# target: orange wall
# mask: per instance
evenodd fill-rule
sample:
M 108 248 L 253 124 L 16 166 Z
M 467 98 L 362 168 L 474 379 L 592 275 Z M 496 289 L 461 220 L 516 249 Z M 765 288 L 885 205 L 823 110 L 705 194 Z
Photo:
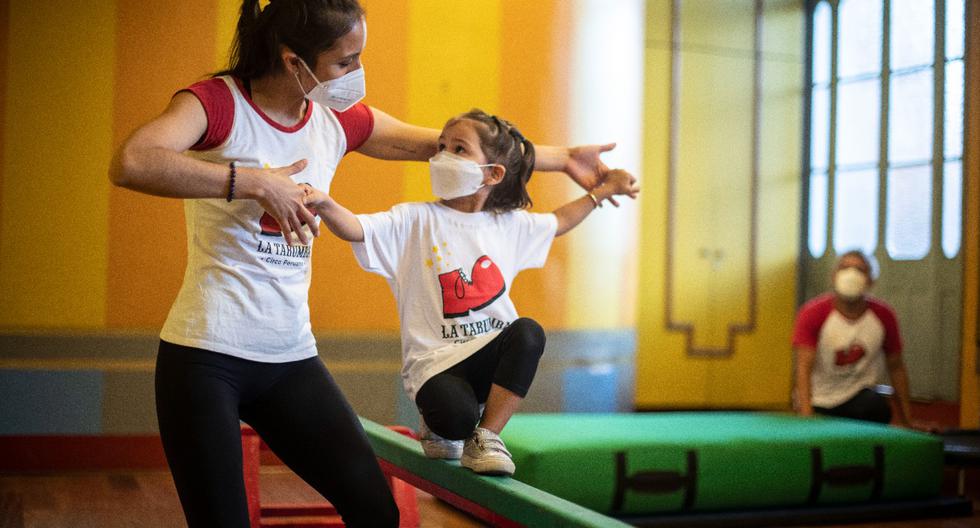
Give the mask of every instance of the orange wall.
M 194 0 L 177 0 L 165 3 L 136 0 L 118 0 L 114 99 L 113 104 L 113 149 L 117 146 L 138 126 L 161 112 L 175 91 L 199 79 L 214 68 L 215 10 L 213 3 Z M 140 194 L 111 186 L 109 198 L 109 251 L 108 272 L 110 279 L 107 295 L 106 326 L 110 328 L 155 328 L 161 325 L 180 284 L 186 256 L 186 243 L 182 202 Z
M 567 36 L 571 30 L 571 7 L 568 2 L 505 2 L 502 17 L 501 62 L 502 66 L 500 113 L 517 124 L 526 136 L 544 144 L 563 144 L 567 137 L 567 113 L 555 110 L 569 107 L 569 93 L 567 89 L 569 78 L 567 65 L 570 61 Z M 563 311 L 554 309 L 566 305 L 567 261 L 569 257 L 569 236 L 555 239 L 546 268 L 523 271 L 515 281 L 512 296 L 522 315 L 534 318 L 546 327 L 561 327 L 565 324 Z M 536 211 L 552 211 L 573 197 L 571 191 L 577 188 L 558 174 L 538 174 L 531 180 L 529 190 Z M 542 21 L 549 21 L 551 31 L 536 31 Z
M 379 276 L 366 273 L 357 265 L 349 244 L 327 234 L 316 241 L 313 259 L 313 283 L 310 294 L 312 326 L 317 330 L 397 330 L 397 315 L 392 295 L 385 281 Z M 368 0 L 361 3 L 367 12 L 368 28 L 368 43 L 363 56 L 367 81 L 367 94 L 365 102 L 401 119 L 405 118 L 408 108 L 408 94 L 404 88 L 408 72 L 408 6 L 406 2 L 395 0 Z M 346 157 L 340 165 L 331 187 L 331 194 L 358 213 L 381 211 L 402 200 L 402 176 L 405 164 L 386 162 L 356 154 Z

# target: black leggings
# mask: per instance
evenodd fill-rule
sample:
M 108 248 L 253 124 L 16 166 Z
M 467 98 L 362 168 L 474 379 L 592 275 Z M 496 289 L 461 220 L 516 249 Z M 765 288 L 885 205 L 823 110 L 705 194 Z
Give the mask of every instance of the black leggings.
M 427 426 L 438 435 L 447 439 L 459 440 L 469 438 L 480 418 L 478 406 L 486 401 L 493 383 L 498 385 L 521 397 L 525 397 L 533 380 L 546 340 L 544 332 L 538 323 L 528 318 L 519 318 L 501 331 L 499 335 L 478 351 L 463 361 L 434 376 L 424 383 L 416 395 L 416 403 Z
M 887 424 L 891 422 L 891 407 L 889 401 L 883 396 L 868 388 L 864 388 L 848 401 L 834 408 L 826 408 L 814 407 L 814 411 L 821 414 L 875 422 Z
M 398 526 L 398 511 L 389 488 L 355 413 L 318 357 L 287 363 L 262 363 L 161 341 L 156 366 L 156 405 L 162 442 L 189 527 L 221 527 L 248 528 L 249 520 L 242 468 L 242 455 L 239 419 L 251 425 L 282 461 L 334 505 L 347 526 Z

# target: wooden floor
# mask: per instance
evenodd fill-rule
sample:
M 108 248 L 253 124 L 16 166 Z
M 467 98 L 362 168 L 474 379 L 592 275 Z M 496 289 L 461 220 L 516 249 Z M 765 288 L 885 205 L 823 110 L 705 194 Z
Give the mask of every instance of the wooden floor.
M 183 526 L 183 517 L 169 473 L 165 471 L 139 472 L 92 472 L 68 474 L 21 475 L 0 475 L 0 528 L 137 528 L 170 528 Z M 260 486 L 263 502 L 313 502 L 318 500 L 317 494 L 284 467 L 263 467 Z M 481 523 L 426 494 L 419 492 L 419 506 L 423 527 L 461 528 L 480 527 Z M 850 528 L 980 528 L 980 513 L 975 513 L 972 517 L 865 524 L 835 525 Z M 974 495 L 975 511 L 980 512 L 980 504 Z

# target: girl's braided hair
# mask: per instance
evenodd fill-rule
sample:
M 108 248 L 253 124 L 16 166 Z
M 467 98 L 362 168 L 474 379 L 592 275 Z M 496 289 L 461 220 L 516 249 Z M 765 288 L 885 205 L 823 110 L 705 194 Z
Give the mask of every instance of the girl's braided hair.
M 535 160 L 535 151 L 533 143 L 525 138 L 521 132 L 510 122 L 487 113 L 479 109 L 473 109 L 450 120 L 447 126 L 462 119 L 472 120 L 483 125 L 476 128 L 480 141 L 480 146 L 489 163 L 502 165 L 506 168 L 503 180 L 493 187 L 484 206 L 485 211 L 502 212 L 528 208 L 533 204 L 526 187 L 534 168 Z

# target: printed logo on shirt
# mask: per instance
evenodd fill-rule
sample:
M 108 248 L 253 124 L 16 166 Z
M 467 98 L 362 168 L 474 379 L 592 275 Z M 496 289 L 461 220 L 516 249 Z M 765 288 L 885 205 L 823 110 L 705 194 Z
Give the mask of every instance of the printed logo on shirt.
M 438 275 L 442 291 L 443 305 L 443 314 L 445 318 L 453 318 L 465 316 L 472 311 L 479 310 L 489 305 L 503 294 L 506 288 L 502 274 L 497 266 L 487 255 L 478 258 L 472 268 L 471 277 L 467 276 L 461 268 Z
M 276 237 L 282 237 L 282 230 L 280 225 L 268 212 L 264 212 L 259 222 L 262 235 Z M 314 215 L 315 221 L 319 221 L 316 213 L 313 209 L 308 207 L 307 209 Z
M 482 320 L 468 323 L 446 325 L 442 325 L 442 338 L 445 340 L 450 340 L 454 343 L 463 343 L 471 340 L 477 336 L 507 327 L 510 323 L 492 317 L 488 317 Z
M 866 355 L 866 351 L 859 343 L 854 343 L 847 350 L 841 349 L 835 351 L 835 365 L 840 366 L 846 366 L 857 362 Z
M 306 265 L 304 261 L 308 261 L 311 255 L 311 246 L 307 245 L 287 245 L 283 243 L 269 242 L 265 242 L 259 240 L 256 252 L 266 255 L 258 257 L 265 263 L 289 268 L 300 268 Z M 297 261 L 291 259 L 302 259 Z

